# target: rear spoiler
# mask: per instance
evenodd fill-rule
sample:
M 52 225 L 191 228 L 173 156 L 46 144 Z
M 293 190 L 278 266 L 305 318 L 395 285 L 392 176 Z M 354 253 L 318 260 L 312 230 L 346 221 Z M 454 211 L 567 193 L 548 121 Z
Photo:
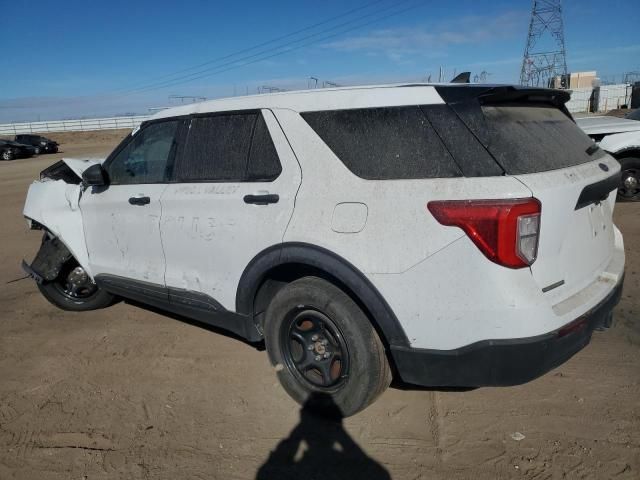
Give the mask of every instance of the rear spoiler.
M 452 105 L 477 101 L 481 105 L 494 105 L 508 103 L 536 103 L 548 104 L 560 109 L 568 116 L 572 118 L 565 106 L 570 98 L 570 92 L 565 90 L 504 85 L 459 85 L 444 85 L 435 87 L 438 93 L 446 103 Z

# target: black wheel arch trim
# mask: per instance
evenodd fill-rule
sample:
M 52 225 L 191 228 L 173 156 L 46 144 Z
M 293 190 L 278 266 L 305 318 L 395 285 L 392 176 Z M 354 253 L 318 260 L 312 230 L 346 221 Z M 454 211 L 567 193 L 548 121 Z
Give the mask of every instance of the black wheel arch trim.
M 349 262 L 340 256 L 322 247 L 300 242 L 288 242 L 267 248 L 258 254 L 249 262 L 242 275 L 239 282 L 236 295 L 236 311 L 242 315 L 254 316 L 254 301 L 261 286 L 271 271 L 278 267 L 285 266 L 289 264 L 301 264 L 324 272 L 338 281 L 348 289 L 367 310 L 372 320 L 383 336 L 382 340 L 389 345 L 409 347 L 409 341 L 400 323 L 389 305 L 377 289 L 362 272 Z

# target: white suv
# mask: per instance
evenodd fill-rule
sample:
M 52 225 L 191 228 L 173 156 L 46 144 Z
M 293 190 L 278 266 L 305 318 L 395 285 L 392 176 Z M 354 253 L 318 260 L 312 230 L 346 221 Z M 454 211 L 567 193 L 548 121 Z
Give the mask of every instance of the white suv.
M 611 325 L 611 313 L 621 294 L 624 269 L 623 239 L 611 220 L 621 166 L 579 130 L 564 107 L 569 94 L 555 90 L 449 84 L 445 85 L 401 85 L 317 90 L 216 100 L 161 111 L 126 138 L 105 161 L 65 160 L 48 168 L 30 188 L 24 212 L 32 228 L 45 230 L 42 247 L 32 264 L 23 263 L 48 301 L 67 310 L 103 308 L 122 296 L 228 330 L 251 342 L 263 341 L 284 388 L 300 403 L 319 391 L 318 398 L 331 398 L 346 416 L 371 404 L 395 376 L 398 381 L 421 386 L 499 386 L 527 382 L 565 361 L 588 343 L 594 329 Z

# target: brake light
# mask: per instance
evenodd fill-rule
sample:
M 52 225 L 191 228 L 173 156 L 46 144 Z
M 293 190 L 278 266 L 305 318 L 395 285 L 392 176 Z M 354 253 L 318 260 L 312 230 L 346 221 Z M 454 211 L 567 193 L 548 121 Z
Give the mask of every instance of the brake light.
M 539 236 L 541 204 L 535 197 L 526 199 L 492 200 L 432 201 L 427 204 L 427 208 L 440 224 L 461 228 L 487 258 L 497 264 L 516 269 L 529 266 L 536 260 Z

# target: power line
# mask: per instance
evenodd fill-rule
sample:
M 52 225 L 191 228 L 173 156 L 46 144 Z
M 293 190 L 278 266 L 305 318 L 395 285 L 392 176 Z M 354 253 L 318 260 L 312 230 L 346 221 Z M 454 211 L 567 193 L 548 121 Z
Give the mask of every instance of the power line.
M 151 81 L 154 81 L 170 77 L 222 61 L 233 57 L 277 42 L 284 39 L 292 37 L 300 33 L 314 29 L 318 27 L 332 22 L 335 20 L 346 17 L 358 11 L 367 9 L 386 0 L 377 0 L 349 10 L 341 14 L 334 16 L 322 21 L 286 34 L 240 50 L 208 61 L 167 74 L 159 76 Z M 121 89 L 125 91 L 130 89 Z
M 127 96 L 133 94 L 138 94 L 178 85 L 219 74 L 237 68 L 239 68 L 291 52 L 308 46 L 316 42 L 330 39 L 370 25 L 397 15 L 418 7 L 421 4 L 417 3 L 403 9 L 397 10 L 371 20 L 340 31 L 330 35 L 325 35 L 311 41 L 264 56 L 260 56 L 271 51 L 278 50 L 285 47 L 289 44 L 297 43 L 304 39 L 299 39 L 295 41 L 245 57 L 211 68 L 169 81 L 147 87 L 143 89 L 138 89 L 122 95 Z M 321 34 L 336 29 L 334 27 L 305 38 L 315 37 Z M 238 65 L 237 62 L 250 59 L 254 59 Z M 375 13 L 379 13 L 388 10 L 387 8 Z M 407 0 L 403 0 L 400 4 L 407 3 Z M 343 26 L 354 22 L 346 22 Z
M 398 6 L 405 4 L 412 0 L 401 0 L 401 1 L 389 6 L 374 11 L 355 19 L 350 20 L 282 44 L 277 46 L 262 50 L 256 53 L 242 57 L 169 80 L 151 83 L 144 87 L 140 87 L 122 93 L 127 95 L 137 93 L 143 93 L 167 87 L 178 85 L 209 76 L 221 73 L 260 61 L 307 46 L 317 41 L 325 40 L 355 30 L 384 19 L 397 15 L 419 5 L 414 5 L 409 8 L 401 10 L 396 10 Z M 325 34 L 355 23 L 367 18 L 385 13 L 390 11 L 392 12 L 383 16 L 362 24 L 341 31 L 334 35 L 325 36 Z M 279 53 L 262 57 L 262 55 L 268 54 L 294 44 L 312 39 L 314 40 L 293 48 L 287 49 Z M 258 60 L 245 62 L 240 65 L 235 65 L 239 62 L 253 59 Z
M 74 104 L 83 101 L 109 101 L 115 98 L 125 97 L 135 94 L 141 94 L 160 89 L 174 86 L 219 74 L 233 69 L 239 68 L 298 50 L 317 42 L 331 39 L 401 14 L 420 6 L 424 2 L 420 1 L 403 9 L 396 8 L 407 3 L 411 0 L 402 0 L 392 5 L 378 9 L 356 18 L 274 47 L 218 65 L 213 66 L 193 73 L 168 80 L 129 90 L 118 90 L 101 94 L 78 96 L 73 99 Z M 323 21 L 262 43 L 224 56 L 199 65 L 200 66 L 214 63 L 264 46 L 331 22 L 385 1 L 379 0 L 351 10 Z M 326 34 L 346 26 L 351 26 L 328 35 Z M 363 23 L 356 23 L 373 16 L 376 17 Z M 177 72 L 158 78 L 177 75 Z M 181 71 L 186 71 L 199 67 L 195 66 Z M 9 106 L 0 105 L 0 108 L 12 108 Z M 305 43 L 287 48 L 285 48 L 301 42 Z

